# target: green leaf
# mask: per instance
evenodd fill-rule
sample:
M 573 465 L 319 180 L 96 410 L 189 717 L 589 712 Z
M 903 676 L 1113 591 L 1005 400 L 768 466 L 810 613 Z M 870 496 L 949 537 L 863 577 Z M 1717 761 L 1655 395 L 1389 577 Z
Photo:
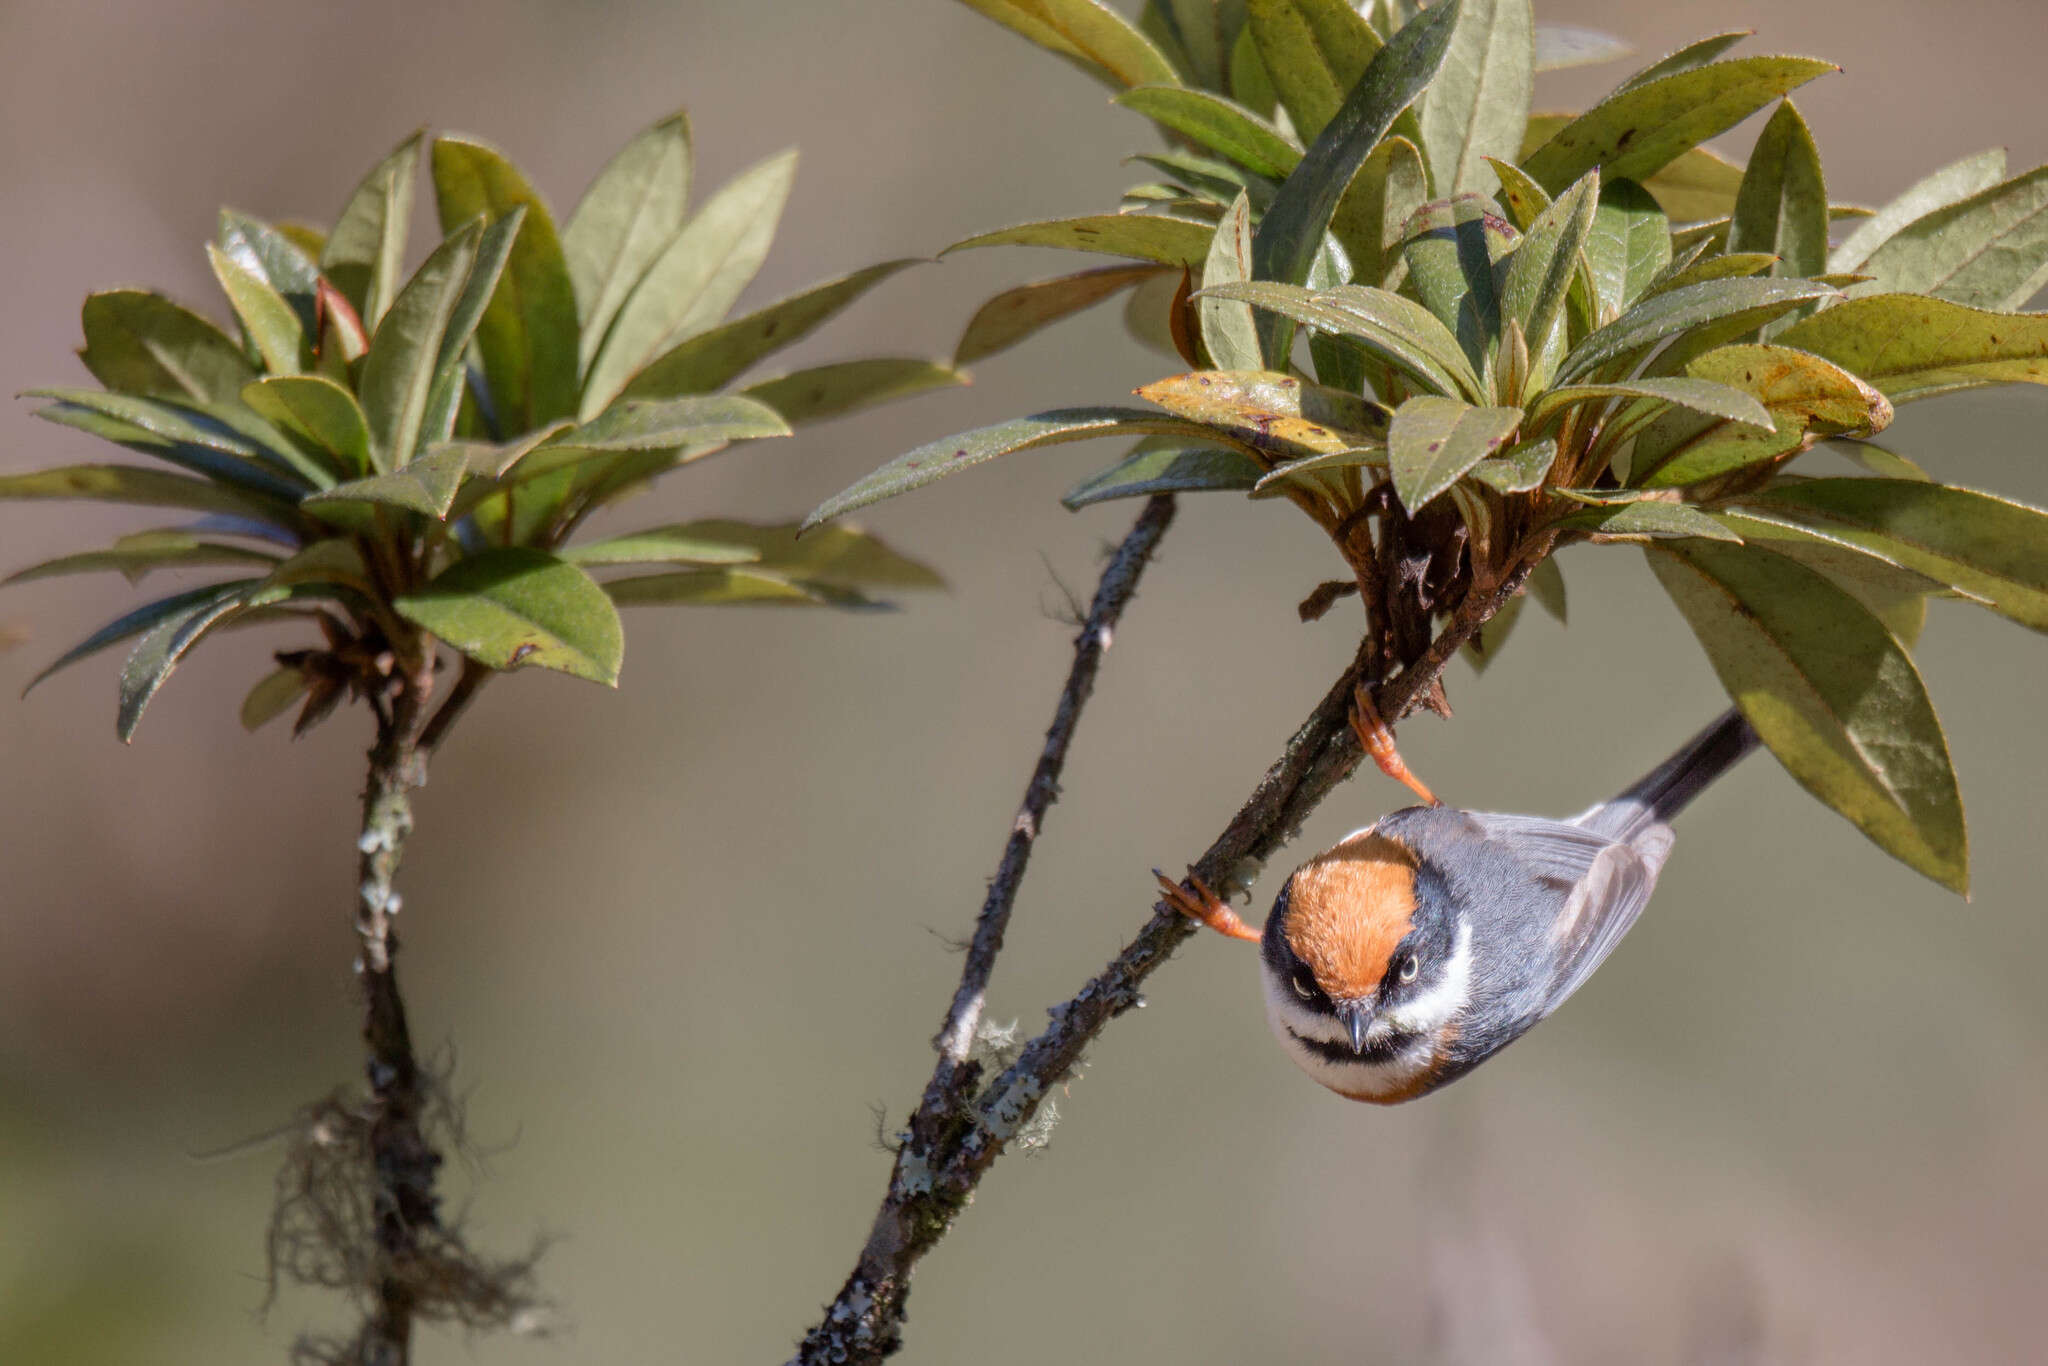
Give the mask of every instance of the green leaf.
M 579 367 L 587 368 L 617 311 L 641 276 L 684 224 L 694 156 L 688 115 L 677 111 L 636 136 L 599 173 L 561 231 L 561 244 L 577 303 L 580 329 Z
M 1147 165 L 1161 172 L 1172 186 L 1195 196 L 1200 202 L 1199 208 L 1191 215 L 1204 217 L 1242 192 L 1249 193 L 1255 206 L 1262 211 L 1270 204 L 1276 189 L 1272 182 L 1216 158 L 1174 151 L 1135 155 L 1131 160 Z
M 1882 478 L 1932 482 L 1932 478 L 1921 466 L 1904 456 L 1867 440 L 1855 439 L 1841 439 L 1825 443 L 1823 448 L 1836 454 L 1870 474 Z
M 1259 226 L 1254 241 L 1255 275 L 1262 279 L 1295 284 L 1305 283 L 1332 217 L 1355 174 L 1401 114 L 1433 80 L 1442 65 L 1459 9 L 1458 3 L 1442 3 L 1426 11 L 1380 49 L 1281 189 Z M 1262 330 L 1266 355 L 1285 356 L 1293 327 L 1284 316 L 1269 318 Z
M 1769 102 L 1823 74 L 1840 69 L 1834 64 L 1809 58 L 1766 56 L 1728 60 L 1660 76 L 1616 93 L 1573 120 L 1522 161 L 1524 170 L 1553 194 L 1597 165 L 1609 181 L 1624 179 L 1642 182 L 1688 150 L 1730 129 Z
M 1346 0 L 1249 0 L 1246 29 L 1259 53 L 1260 61 L 1292 123 L 1304 140 L 1313 140 L 1333 118 L 1382 45 L 1377 34 Z
M 1164 379 L 1136 390 L 1139 396 L 1208 429 L 1211 437 L 1276 460 L 1384 444 L 1388 417 L 1382 407 L 1355 394 L 1273 372 L 1203 370 Z
M 1706 147 L 1694 147 L 1680 155 L 1642 183 L 1672 221 L 1683 222 L 1732 216 L 1744 174 L 1744 168 Z
M 817 285 L 749 314 L 683 340 L 643 368 L 624 388 L 621 397 L 637 399 L 669 398 L 715 390 L 762 359 L 802 339 L 883 280 L 920 261 L 916 259 L 900 259 L 871 266 Z
M 387 472 L 402 469 L 419 446 L 443 339 L 476 257 L 482 229 L 476 222 L 447 238 L 425 261 L 397 297 L 378 326 L 361 371 L 360 394 L 371 437 L 371 457 L 377 469 Z
M 1833 435 L 1848 431 L 1876 431 L 1889 423 L 1893 411 L 1884 397 L 1851 373 L 1816 356 L 1785 346 L 1751 344 L 1722 347 L 1705 353 L 1688 366 L 1690 376 L 1751 393 L 1767 409 L 1772 425 L 1760 429 L 1746 418 L 1737 423 L 1666 418 L 1637 440 L 1629 482 L 1648 487 L 1675 487 L 1694 483 L 1798 451 L 1811 440 L 1809 433 Z
M 2048 167 L 2043 167 L 1933 211 L 1898 230 L 1855 267 L 1887 291 L 1928 295 L 1973 307 L 2008 310 L 2024 306 L 2048 279 Z
M 1992 148 L 1952 163 L 1921 179 L 1862 223 L 1829 255 L 1826 269 L 1831 272 L 1858 271 L 1872 254 L 1904 228 L 1930 214 L 1996 186 L 2006 175 L 2007 155 L 2004 148 Z
M 1118 95 L 1114 102 L 1130 109 L 1257 174 L 1276 181 L 1284 178 L 1300 162 L 1302 150 L 1276 127 L 1244 107 L 1214 93 L 1177 86 L 1141 86 Z
M 1518 155 L 1531 103 L 1534 56 L 1534 23 L 1530 0 L 1462 0 L 1441 72 L 1429 87 L 1419 106 L 1421 131 L 1437 193 L 1445 196 L 1465 190 L 1491 195 L 1498 183 L 1485 158 L 1512 159 Z
M 1073 62 L 1099 79 L 1116 86 L 1178 83 L 1172 64 L 1134 25 L 1098 0 L 963 0 L 969 7 Z
M 745 388 L 742 393 L 780 414 L 791 425 L 802 425 L 840 416 L 886 401 L 926 391 L 970 383 L 966 374 L 942 362 L 915 358 L 882 357 L 828 364 L 764 380 Z
M 942 589 L 944 580 L 929 565 L 898 552 L 877 537 L 857 527 L 842 524 L 820 527 L 800 537 L 797 523 L 758 524 L 726 519 L 706 519 L 663 530 L 684 538 L 705 538 L 724 545 L 750 548 L 754 553 L 751 563 L 757 569 L 785 575 L 809 586 L 823 585 L 845 588 Z
M 1991 312 L 1910 294 L 1883 294 L 1851 299 L 1800 321 L 1776 339 L 1782 344 L 1816 353 L 1859 375 L 1896 404 L 1964 388 L 2001 383 L 2048 383 L 2048 316 Z
M 468 385 L 468 359 L 473 339 L 489 312 L 523 227 L 525 207 L 515 206 L 486 227 L 477 243 L 475 258 L 449 316 L 433 366 L 433 375 L 416 447 L 446 441 L 452 433 Z M 496 414 L 502 423 L 506 414 Z
M 1859 478 L 1823 478 L 1784 484 L 1742 498 L 1737 507 L 1788 518 L 1959 590 L 2013 620 L 2038 631 L 2048 631 L 2048 512 L 1969 490 L 1910 480 Z
M 124 743 L 131 741 L 148 704 L 186 654 L 210 631 L 237 614 L 292 597 L 294 590 L 259 584 L 233 585 L 151 626 L 138 642 L 123 666 L 119 687 L 117 734 Z
M 1213 225 L 1183 218 L 1146 214 L 1106 214 L 1021 224 L 964 239 L 944 249 L 941 255 L 969 248 L 1005 245 L 1037 246 L 1099 253 L 1194 269 L 1205 261 L 1214 230 Z
M 289 528 L 296 522 L 288 505 L 221 484 L 149 468 L 112 465 L 76 465 L 0 477 L 0 500 L 59 499 L 114 502 L 142 506 L 173 507 L 252 518 Z
M 644 368 L 682 340 L 711 328 L 722 319 L 761 268 L 796 174 L 796 153 L 790 150 L 754 165 L 720 188 L 670 241 L 624 301 L 585 375 L 580 416 L 586 420 L 608 406 Z
M 253 733 L 288 710 L 306 691 L 308 680 L 302 671 L 293 667 L 283 667 L 272 672 L 256 683 L 245 697 L 238 716 L 245 730 Z
M 1138 409 L 1098 407 L 1048 411 L 935 441 L 904 453 L 820 505 L 802 523 L 806 531 L 845 513 L 921 487 L 959 471 L 1016 451 L 1107 436 L 1161 434 L 1203 441 L 1216 439 L 1216 434 L 1199 424 Z
M 1265 368 L 1258 329 L 1249 304 L 1207 293 L 1196 302 L 1203 345 L 1216 368 L 1227 370 L 1261 370 Z M 1240 194 L 1219 224 L 1201 277 L 1206 287 L 1249 281 L 1253 268 L 1249 199 Z
M 576 297 L 561 244 L 547 207 L 521 173 L 496 150 L 477 142 L 443 136 L 432 144 L 432 172 L 442 230 L 448 234 L 480 215 L 491 225 L 522 206 L 526 211 L 498 285 L 476 328 L 476 340 L 501 432 L 521 432 L 577 413 L 578 383 Z
M 1707 513 L 1686 504 L 1661 501 L 1636 501 L 1590 508 L 1565 516 L 1554 524 L 1560 527 L 1590 532 L 1609 537 L 1642 538 L 1701 538 L 1740 544 L 1742 538 Z
M 1732 253 L 1755 252 L 1779 257 L 1771 273 L 1782 276 L 1809 277 L 1825 272 L 1828 252 L 1828 202 L 1818 149 L 1806 124 L 1790 100 L 1783 101 L 1760 135 L 1738 194 L 1727 247 Z
M 1287 491 L 1288 486 L 1329 487 L 1339 482 L 1326 477 L 1343 471 L 1374 467 L 1385 470 L 1389 455 L 1382 444 L 1366 447 L 1340 449 L 1303 457 L 1276 466 L 1260 478 L 1253 487 L 1251 495 L 1254 499 L 1274 497 Z
M 1639 356 L 1660 342 L 1712 323 L 1739 326 L 1744 331 L 1803 303 L 1832 296 L 1833 289 L 1807 281 L 1739 278 L 1712 281 L 1678 288 L 1638 302 L 1611 323 L 1592 333 L 1568 354 L 1558 373 L 1567 382 L 1611 363 Z
M 1618 85 L 1613 94 L 1624 93 L 1666 76 L 1697 69 L 1713 61 L 1723 53 L 1753 34 L 1752 29 L 1726 32 L 1694 41 L 1636 73 Z
M 329 469 L 344 478 L 362 475 L 371 468 L 368 421 L 351 393 L 337 383 L 317 375 L 264 378 L 244 387 L 240 398 L 249 408 L 320 455 Z
M 1472 194 L 1423 206 L 1407 225 L 1403 254 L 1409 268 L 1409 284 L 1431 314 L 1454 332 L 1473 370 L 1484 375 L 1502 329 L 1498 292 L 1501 264 L 1518 245 L 1519 235 L 1490 199 Z
M 1707 243 L 1697 243 L 1656 277 L 1643 292 L 1642 297 L 1646 298 L 1688 285 L 1729 278 L 1747 278 L 1766 273 L 1778 259 L 1774 256 L 1761 253 L 1706 255 Z
M 1694 541 L 1660 547 L 1650 555 L 1651 566 L 1699 638 L 1721 682 L 1770 749 L 1802 785 L 1906 864 L 1959 893 L 1967 890 L 1967 841 L 1961 804 L 1942 731 L 1918 673 L 1898 641 L 1856 599 L 1812 569 L 1755 547 L 1732 548 Z
M 305 337 L 299 317 L 288 302 L 263 279 L 208 242 L 205 247 L 212 270 L 268 372 L 287 376 L 297 373 Z
M 266 581 L 271 586 L 325 585 L 352 588 L 367 596 L 377 595 L 378 590 L 371 580 L 361 549 L 353 538 L 346 536 L 332 536 L 308 544 L 274 569 Z
M 1574 405 L 1618 398 L 1639 398 L 1770 432 L 1773 426 L 1771 414 L 1752 392 L 1721 382 L 1694 377 L 1688 378 L 1647 378 L 1610 383 L 1563 386 L 1549 390 L 1528 408 L 1527 426 L 1540 429 L 1551 417 Z
M 963 365 L 1006 350 L 1061 319 L 1084 310 L 1159 273 L 1159 266 L 1140 265 L 1104 267 L 1029 283 L 996 295 L 981 306 L 969 321 L 954 351 L 954 365 Z
M 1473 407 L 1454 399 L 1423 395 L 1408 399 L 1395 412 L 1387 438 L 1393 485 L 1403 507 L 1412 516 L 1482 460 L 1495 454 L 1508 444 L 1524 417 L 1520 407 Z
M 161 296 L 137 290 L 114 290 L 88 295 L 81 313 L 86 346 L 79 355 L 88 369 L 107 389 L 142 396 L 205 402 L 230 402 L 257 375 L 237 345 L 211 323 Z
M 274 445 L 259 445 L 203 409 L 191 409 L 166 401 L 90 389 L 40 389 L 28 394 L 59 401 L 36 411 L 38 417 L 104 438 L 225 484 L 287 505 L 296 501 L 308 487 L 331 482 L 331 478 L 298 455 L 281 433 L 272 433 Z
M 281 230 L 257 219 L 224 208 L 220 214 L 216 237 L 219 249 L 227 258 L 263 282 L 288 302 L 306 336 L 312 337 L 315 324 L 315 296 L 320 275 L 315 259 Z
M 304 500 L 304 507 L 320 516 L 338 508 L 346 517 L 349 506 L 366 503 L 388 506 L 438 519 L 446 518 L 467 470 L 468 451 L 460 446 L 441 446 L 422 454 L 399 470 L 339 484 Z
M 563 547 L 557 553 L 565 560 L 585 567 L 656 563 L 711 565 L 750 563 L 762 558 L 757 546 L 714 537 L 703 530 L 703 524 L 679 524 Z
M 432 456 L 453 448 L 464 452 L 464 462 L 469 471 L 486 481 L 499 479 L 538 448 L 560 437 L 572 428 L 568 422 L 557 422 L 505 443 L 495 443 L 475 441 L 456 441 L 436 444 L 427 448 L 423 455 Z
M 1359 166 L 1331 218 L 1330 229 L 1351 259 L 1354 283 L 1383 287 L 1396 266 L 1401 264 L 1400 246 L 1404 226 L 1428 199 L 1428 174 L 1418 148 L 1404 137 L 1392 136 L 1382 140 Z
M 81 573 L 116 571 L 135 583 L 153 571 L 170 568 L 211 567 L 225 565 L 274 565 L 279 556 L 230 543 L 203 540 L 187 531 L 143 533 L 122 538 L 108 549 L 61 556 L 18 570 L 0 581 L 1 586 Z
M 399 290 L 412 209 L 415 179 L 423 133 L 416 132 L 402 142 L 359 183 L 327 239 L 321 257 L 322 271 L 353 307 L 367 330 L 374 331 Z
M 489 668 L 507 670 L 528 665 L 548 668 L 609 686 L 616 686 L 623 653 L 623 631 L 609 596 L 583 570 L 550 553 L 530 547 L 502 547 L 459 560 L 416 593 L 393 600 L 398 613 Z
M 1634 50 L 1626 41 L 1604 32 L 1575 26 L 1544 24 L 1534 28 L 1534 69 L 1540 73 L 1602 63 L 1630 55 Z
M 1598 324 L 1610 323 L 1635 301 L 1672 260 L 1668 220 L 1653 196 L 1629 180 L 1603 184 L 1584 250 L 1594 290 Z
M 1532 357 L 1543 354 L 1561 318 L 1582 251 L 1596 220 L 1600 186 L 1594 171 L 1537 214 L 1510 259 L 1502 291 L 1502 316 L 1520 327 Z M 1548 378 L 1539 372 L 1531 376 L 1531 386 L 1540 387 Z
M 652 450 L 717 444 L 738 440 L 791 435 L 791 428 L 779 413 L 757 397 L 715 394 L 686 396 L 667 400 L 623 400 L 600 416 L 563 433 L 559 439 L 526 458 L 525 464 L 557 449 L 598 452 Z
M 809 582 L 749 567 L 745 568 L 710 568 L 627 578 L 606 583 L 603 588 L 616 605 L 709 606 L 825 606 L 855 611 L 886 609 L 886 604 L 874 602 L 856 591 L 833 585 Z
M 1248 23 L 1239 32 L 1231 50 L 1228 89 L 1233 99 L 1262 117 L 1271 118 L 1277 114 L 1279 107 L 1278 95 L 1265 68 Z
M 1239 451 L 1223 448 L 1167 444 L 1148 448 L 1141 447 L 1116 464 L 1078 482 L 1063 495 L 1061 501 L 1070 511 L 1104 501 L 1164 493 L 1252 489 L 1260 480 L 1265 470 L 1257 461 Z
M 1521 232 L 1528 233 L 1541 213 L 1553 203 L 1551 195 L 1532 180 L 1519 167 L 1498 158 L 1487 158 L 1500 184 L 1496 199 L 1506 211 L 1510 220 Z
M 1528 492 L 1540 487 L 1554 464 L 1558 449 L 1556 441 L 1547 437 L 1540 440 L 1519 444 L 1499 457 L 1482 460 L 1468 471 L 1468 476 L 1504 495 Z
M 46 679 L 65 668 L 122 641 L 144 633 L 165 621 L 181 616 L 192 609 L 220 597 L 240 593 L 261 584 L 261 579 L 245 579 L 206 585 L 160 599 L 130 611 L 99 629 L 40 671 L 23 689 L 24 696 Z
M 1382 360 L 1425 387 L 1447 395 L 1463 393 L 1476 398 L 1480 392 L 1479 381 L 1455 337 L 1428 309 L 1400 295 L 1366 286 L 1342 286 L 1320 291 L 1261 281 L 1215 287 L 1202 293 L 1240 300 L 1331 333 L 1356 338 Z

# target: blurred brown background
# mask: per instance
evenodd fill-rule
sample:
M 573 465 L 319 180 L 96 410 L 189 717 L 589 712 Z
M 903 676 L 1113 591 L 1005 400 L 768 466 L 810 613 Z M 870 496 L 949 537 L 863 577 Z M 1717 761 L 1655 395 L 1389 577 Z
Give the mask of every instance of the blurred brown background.
M 917 1280 L 907 1361 L 1881 1362 L 2038 1360 L 2039 1291 L 2048 1272 L 2048 1003 L 2042 894 L 2043 642 L 1956 606 L 1936 611 L 1921 652 L 1971 806 L 1977 896 L 1964 906 L 1887 860 L 1760 760 L 1689 814 L 1656 907 L 1607 969 L 1556 1021 L 1454 1091 L 1394 1112 L 1345 1104 L 1303 1080 L 1266 1036 L 1251 953 L 1205 937 L 1157 980 L 1150 1009 L 1117 1025 L 1069 1089 L 1049 1153 L 1006 1161 Z M 632 615 L 621 691 L 529 674 L 491 689 L 437 766 L 408 869 L 405 974 L 423 1044 L 453 1046 L 487 1172 L 455 1180 L 479 1242 L 509 1251 L 556 1234 L 542 1272 L 569 1332 L 542 1344 L 429 1334 L 424 1361 L 778 1362 L 847 1269 L 885 1176 L 871 1106 L 900 1117 L 924 1075 L 941 1004 L 1068 655 L 1052 574 L 1083 587 L 1132 505 L 1065 514 L 1054 495 L 1114 452 L 1060 447 L 876 510 L 869 523 L 946 569 L 954 590 L 882 619 L 742 611 Z M 700 190 L 791 142 L 805 157 L 785 231 L 750 300 L 1017 219 L 1110 206 L 1147 131 L 1060 63 L 942 0 L 336 5 L 17 1 L 0 8 L 0 233 L 9 266 L 0 384 L 78 382 L 76 305 L 90 288 L 145 282 L 220 312 L 200 251 L 217 205 L 325 220 L 362 170 L 416 124 L 474 132 L 508 149 L 563 209 L 625 137 L 680 103 L 696 120 Z M 348 921 L 360 715 L 298 742 L 240 733 L 234 707 L 269 643 L 246 635 L 209 648 L 168 687 L 132 750 L 112 739 L 112 656 L 0 710 L 6 867 L 0 902 L 0 1361 L 274 1363 L 302 1324 L 339 1321 L 333 1303 L 294 1295 L 257 1321 L 274 1149 L 197 1163 L 358 1074 Z M 992 1008 L 1030 1028 L 1146 914 L 1150 866 L 1185 862 L 1209 839 L 1351 651 L 1347 614 L 1302 628 L 1291 606 L 1333 563 L 1289 510 L 1190 500 L 1119 640 L 1016 920 Z M 1801 93 L 1840 200 L 1879 201 L 1941 162 L 2003 140 L 2018 170 L 2048 157 L 2042 66 L 2048 12 L 2032 0 L 1665 3 L 1558 0 L 1539 16 L 1623 33 L 1647 60 L 1708 31 L 1755 26 L 1753 49 L 1818 53 L 1847 69 Z M 1403 748 L 1454 802 L 1565 813 L 1629 780 L 1721 705 L 1703 658 L 1630 550 L 1570 554 L 1571 630 L 1533 614 L 1487 679 L 1453 671 L 1456 723 L 1414 722 Z M 1104 312 L 980 366 L 978 383 L 714 462 L 631 508 L 633 520 L 797 513 L 916 440 L 1041 407 L 1113 400 L 1162 371 Z M 981 297 L 1066 263 L 989 251 L 899 277 L 797 356 L 946 351 Z M 1924 403 L 1894 428 L 1898 445 L 1950 479 L 2048 502 L 2040 390 Z M 0 618 L 30 638 L 0 662 L 9 687 L 132 598 L 117 579 L 9 591 Z M 31 562 L 131 522 L 85 509 L 0 509 L 6 564 Z M 101 455 L 15 404 L 0 420 L 8 469 Z M 1363 777 L 1332 799 L 1305 843 L 1360 825 L 1403 794 Z M 1539 105 L 1574 105 L 1626 73 L 1628 64 L 1545 77 Z

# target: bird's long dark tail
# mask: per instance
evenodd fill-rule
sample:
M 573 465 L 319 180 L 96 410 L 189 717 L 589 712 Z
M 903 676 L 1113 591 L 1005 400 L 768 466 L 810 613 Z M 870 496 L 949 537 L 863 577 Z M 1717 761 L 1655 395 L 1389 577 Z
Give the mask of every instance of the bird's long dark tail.
M 1627 842 L 1650 825 L 1669 822 L 1709 785 L 1759 745 L 1759 737 L 1738 710 L 1730 709 L 1680 748 L 1671 757 L 1611 801 L 1586 814 L 1578 823 L 1617 842 Z

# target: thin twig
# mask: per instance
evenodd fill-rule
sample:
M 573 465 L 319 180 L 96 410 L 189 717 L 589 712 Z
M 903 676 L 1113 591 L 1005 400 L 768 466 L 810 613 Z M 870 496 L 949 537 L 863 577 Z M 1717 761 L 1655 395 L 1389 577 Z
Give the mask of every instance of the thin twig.
M 424 752 L 431 752 L 438 746 L 447 731 L 468 707 L 483 684 L 488 681 L 495 671 L 465 656 L 458 678 L 445 699 L 426 724 L 419 737 L 418 748 Z
M 1004 1071 L 963 1105 L 962 1090 L 976 1079 L 943 1048 L 950 1037 L 942 1031 L 940 1061 L 896 1157 L 890 1182 L 856 1266 L 816 1326 L 804 1338 L 791 1366 L 879 1362 L 900 1348 L 911 1274 L 921 1257 L 940 1241 L 1006 1145 L 1032 1120 L 1046 1094 L 1070 1073 L 1109 1022 L 1142 1002 L 1142 983 L 1195 931 L 1191 920 L 1157 902 L 1149 918 L 1123 950 L 1068 1000 L 1047 1010 L 1051 1022 Z M 1282 847 L 1329 792 L 1356 768 L 1362 756 L 1349 724 L 1354 684 L 1371 664 L 1371 640 L 1326 693 L 1226 828 L 1190 869 L 1212 885 L 1225 885 Z M 1447 662 L 1523 583 L 1554 539 L 1545 536 L 1529 545 L 1489 593 L 1469 592 L 1442 631 L 1406 669 L 1374 688 L 1375 707 L 1390 721 L 1409 715 L 1430 696 Z M 998 926 L 984 967 L 971 949 L 962 992 L 977 975 L 983 984 L 1001 938 Z

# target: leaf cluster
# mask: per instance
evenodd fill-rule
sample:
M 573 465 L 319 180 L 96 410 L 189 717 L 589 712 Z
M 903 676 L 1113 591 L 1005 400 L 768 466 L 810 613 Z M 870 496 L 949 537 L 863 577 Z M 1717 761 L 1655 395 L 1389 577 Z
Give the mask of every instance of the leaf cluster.
M 1584 113 L 1531 113 L 1535 71 L 1619 54 L 1611 39 L 1536 26 L 1530 0 L 1377 0 L 1362 12 L 1343 0 L 1150 0 L 1135 26 L 1093 0 L 968 0 L 975 7 L 1092 72 L 1165 135 L 1167 149 L 1135 158 L 1161 177 L 1133 187 L 1116 212 L 1031 222 L 968 238 L 953 249 L 1023 243 L 1124 257 L 1129 263 L 1031 283 L 992 300 L 970 327 L 961 351 L 985 355 L 1122 289 L 1189 368 L 1137 391 L 1152 406 L 1057 409 L 932 443 L 899 457 L 815 510 L 811 525 L 1012 451 L 1123 433 L 1142 438 L 1126 457 L 1072 488 L 1068 506 L 1161 492 L 1231 490 L 1294 502 L 1332 542 L 1350 574 L 1310 603 L 1355 590 L 1363 600 L 1374 676 L 1414 663 L 1466 599 L 1521 580 L 1562 614 L 1563 586 L 1549 557 L 1575 543 L 1638 545 L 1725 686 L 1793 776 L 1900 860 L 1958 891 L 1968 885 L 1964 817 L 1942 730 L 1911 654 L 1930 597 L 1962 598 L 2037 630 L 2048 629 L 2048 513 L 1939 481 L 1871 441 L 1904 402 L 1987 384 L 2048 382 L 2048 316 L 2014 312 L 2048 281 L 2048 168 L 2009 178 L 2000 152 L 1944 167 L 1875 212 L 1830 205 L 1819 151 L 1789 92 L 1836 67 L 1811 57 L 1727 55 L 1744 34 L 1710 36 L 1636 72 Z M 1776 103 L 1745 165 L 1703 145 Z M 1789 468 L 1816 446 L 1849 458 L 1835 475 Z M 1513 616 L 1503 614 L 1474 642 L 1482 665 L 1497 655 Z
M 705 519 L 573 542 L 586 520 L 674 469 L 870 402 L 960 380 L 953 367 L 908 357 L 853 360 L 736 386 L 734 382 L 912 262 L 890 261 L 820 284 L 736 319 L 726 317 L 763 263 L 792 183 L 796 157 L 784 152 L 741 173 L 692 210 L 690 124 L 680 113 L 644 130 L 609 162 L 559 229 L 544 200 L 507 157 L 470 138 L 410 136 L 362 179 L 329 229 L 267 223 L 228 209 L 206 253 L 233 317 L 226 329 L 154 291 L 114 290 L 85 300 L 81 359 L 99 386 L 39 389 L 39 416 L 107 440 L 151 462 L 64 466 L 0 478 L 0 499 L 91 499 L 174 512 L 185 520 L 17 571 L 9 582 L 112 569 L 136 580 L 160 570 L 202 569 L 226 576 L 145 603 L 91 634 L 36 677 L 133 639 L 121 680 L 118 731 L 126 740 L 167 675 L 200 642 L 221 629 L 284 621 L 317 626 L 317 646 L 278 653 L 279 668 L 250 691 L 241 715 L 252 729 L 299 702 L 299 730 L 319 722 L 349 693 L 377 701 L 397 673 L 431 665 L 437 638 L 484 672 L 536 665 L 615 685 L 624 647 L 617 605 L 763 603 L 870 607 L 866 589 L 935 586 L 932 571 L 852 528 L 798 546 L 792 526 Z M 407 232 L 424 157 L 443 237 L 407 275 Z

